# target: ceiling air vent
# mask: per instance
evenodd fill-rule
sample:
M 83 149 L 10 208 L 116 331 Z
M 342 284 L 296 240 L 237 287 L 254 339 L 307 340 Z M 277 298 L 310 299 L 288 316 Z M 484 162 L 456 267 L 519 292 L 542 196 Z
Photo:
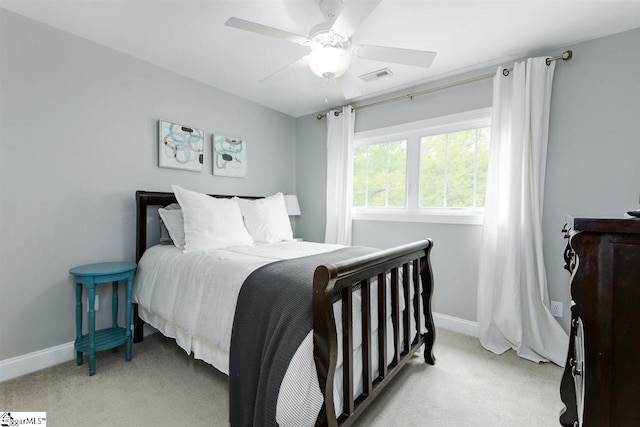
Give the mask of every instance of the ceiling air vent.
M 369 73 L 363 74 L 359 76 L 360 79 L 365 82 L 369 82 L 377 80 L 394 74 L 392 72 L 389 68 L 382 68 L 384 69 L 377 70 Z

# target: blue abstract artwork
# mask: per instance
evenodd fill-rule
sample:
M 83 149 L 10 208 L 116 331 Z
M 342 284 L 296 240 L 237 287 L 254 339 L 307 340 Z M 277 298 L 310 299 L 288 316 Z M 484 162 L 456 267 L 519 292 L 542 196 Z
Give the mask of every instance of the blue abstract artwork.
M 218 176 L 239 177 L 246 178 L 247 166 L 247 152 L 246 141 L 240 139 L 214 135 L 213 140 L 213 174 Z
M 170 122 L 159 120 L 159 167 L 179 169 L 198 172 L 203 172 L 204 151 L 204 133 L 201 129 L 185 126 Z

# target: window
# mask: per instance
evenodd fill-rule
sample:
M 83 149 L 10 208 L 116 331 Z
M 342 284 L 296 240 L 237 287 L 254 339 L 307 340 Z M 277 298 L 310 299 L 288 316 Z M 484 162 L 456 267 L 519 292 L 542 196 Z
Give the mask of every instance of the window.
M 404 208 L 406 204 L 406 140 L 396 141 L 367 145 L 354 148 L 354 173 L 353 206 L 366 207 Z
M 353 219 L 381 219 L 397 221 L 453 222 L 458 223 L 481 223 L 485 197 L 490 135 L 490 108 L 465 113 L 364 132 L 356 133 L 354 143 L 353 168 Z
M 475 208 L 484 206 L 489 149 L 490 127 L 482 127 L 420 138 L 420 183 L 419 206 L 423 208 Z

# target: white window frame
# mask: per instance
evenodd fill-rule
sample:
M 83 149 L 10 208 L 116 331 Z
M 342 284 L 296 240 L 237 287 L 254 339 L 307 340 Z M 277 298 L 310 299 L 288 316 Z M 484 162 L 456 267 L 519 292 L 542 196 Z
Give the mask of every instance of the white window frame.
M 380 208 L 352 207 L 352 219 L 358 220 L 442 223 L 480 225 L 483 221 L 484 208 L 419 208 L 420 141 L 422 137 L 442 134 L 471 129 L 491 126 L 491 107 L 475 110 L 382 128 L 354 133 L 354 147 L 407 139 L 406 208 Z

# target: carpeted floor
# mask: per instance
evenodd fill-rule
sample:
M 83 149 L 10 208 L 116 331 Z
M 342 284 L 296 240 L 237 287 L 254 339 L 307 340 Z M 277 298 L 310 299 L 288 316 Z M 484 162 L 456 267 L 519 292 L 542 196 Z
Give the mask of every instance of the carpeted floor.
M 98 353 L 95 377 L 89 377 L 87 362 L 79 367 L 72 361 L 21 377 L 0 384 L 0 411 L 46 411 L 48 426 L 150 426 L 165 425 L 228 426 L 228 378 L 210 366 L 187 355 L 171 340 L 156 334 L 133 346 L 133 361 L 125 363 L 123 349 L 114 354 L 109 351 Z M 477 427 L 518 426 L 545 427 L 558 425 L 558 415 L 562 405 L 559 396 L 559 386 L 562 370 L 554 364 L 535 364 L 519 358 L 511 351 L 499 356 L 482 349 L 477 339 L 445 330 L 438 330 L 434 351 L 437 361 L 435 366 L 426 365 L 421 357 L 414 358 L 379 397 L 356 425 L 361 426 L 434 426 Z

